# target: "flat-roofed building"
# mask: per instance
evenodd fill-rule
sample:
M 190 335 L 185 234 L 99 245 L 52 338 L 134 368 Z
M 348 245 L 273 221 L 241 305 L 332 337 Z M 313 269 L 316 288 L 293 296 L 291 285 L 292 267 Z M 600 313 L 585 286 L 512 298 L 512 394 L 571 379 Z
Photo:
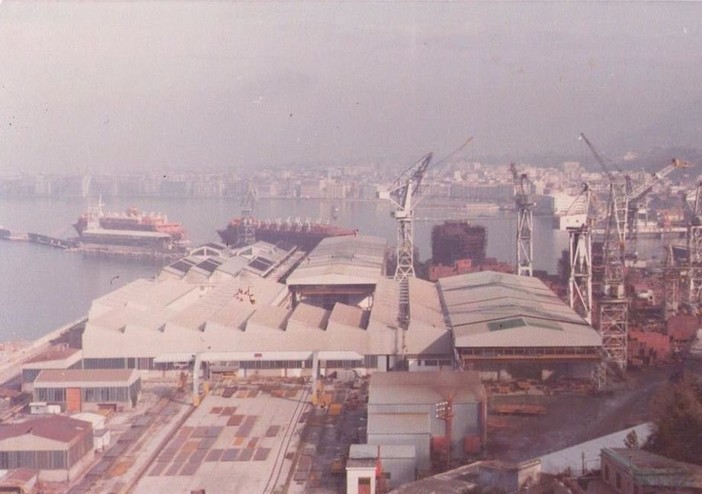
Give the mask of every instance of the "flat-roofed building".
M 56 415 L 29 420 L 19 423 L 0 425 L 0 469 L 12 469 L 23 468 L 39 470 L 39 480 L 60 482 L 69 481 L 77 476 L 89 463 L 93 457 L 93 433 L 91 423 L 63 416 Z
M 365 488 L 377 483 L 377 491 L 384 492 L 417 479 L 416 458 L 416 452 L 413 445 L 387 445 L 351 444 L 346 465 L 347 479 L 347 494 L 363 494 Z
M 420 473 L 430 471 L 432 451 L 444 449 L 444 454 L 449 443 L 446 421 L 442 418 L 441 406 L 450 406 L 452 421 L 450 442 L 452 458 L 458 460 L 465 458 L 467 453 L 477 454 L 485 443 L 486 433 L 487 400 L 485 391 L 477 372 L 448 370 L 428 372 L 398 372 L 376 373 L 371 376 L 369 387 L 367 441 L 369 445 L 413 445 L 416 452 L 416 467 Z M 466 445 L 473 450 L 467 451 Z
M 636 448 L 602 448 L 601 453 L 601 479 L 610 489 L 598 492 L 612 492 L 628 494 L 685 494 L 702 493 L 702 466 L 682 462 Z
M 22 390 L 31 393 L 33 388 L 34 381 L 41 371 L 47 369 L 55 369 L 60 370 L 81 368 L 82 353 L 80 349 L 72 348 L 65 345 L 57 345 L 26 361 L 22 365 L 21 378 L 22 376 Z
M 560 299 L 541 281 L 536 278 L 493 272 L 481 272 L 439 279 L 439 292 L 453 336 L 453 344 L 463 369 L 480 370 L 482 377 L 494 379 L 515 377 L 546 378 L 554 374 L 570 377 L 590 378 L 595 367 L 599 363 L 602 344 L 601 335 Z
M 72 369 L 68 370 L 42 370 L 34 382 L 33 396 L 35 401 L 61 405 L 62 410 L 70 412 L 93 411 L 102 409 L 109 410 L 132 408 L 136 405 L 141 388 L 141 377 L 135 369 Z
M 358 235 L 351 237 L 331 237 L 323 239 L 293 273 L 285 280 L 293 295 L 294 303 L 304 302 L 330 309 L 338 302 L 367 309 L 372 306 L 372 298 L 376 285 L 385 275 L 387 248 L 387 241 L 379 237 Z

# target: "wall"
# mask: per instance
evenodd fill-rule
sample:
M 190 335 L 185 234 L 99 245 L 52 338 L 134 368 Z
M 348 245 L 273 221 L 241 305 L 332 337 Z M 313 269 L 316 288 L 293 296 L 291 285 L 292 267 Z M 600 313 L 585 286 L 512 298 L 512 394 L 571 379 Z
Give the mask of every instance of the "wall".
M 376 488 L 375 467 L 369 468 L 350 468 L 348 466 L 346 471 L 347 475 L 346 494 L 375 494 Z M 358 480 L 363 477 L 370 477 L 371 484 L 369 493 L 361 493 L 358 488 Z
M 395 488 L 399 486 L 416 480 L 415 469 L 415 460 L 411 458 L 381 458 L 382 472 L 390 474 L 390 478 L 386 481 L 385 486 L 387 488 Z
M 431 468 L 431 451 L 430 440 L 431 436 L 428 434 L 395 434 L 391 435 L 385 434 L 369 434 L 367 438 L 367 443 L 374 445 L 414 445 L 416 453 L 416 457 L 417 467 L 420 472 L 428 472 Z

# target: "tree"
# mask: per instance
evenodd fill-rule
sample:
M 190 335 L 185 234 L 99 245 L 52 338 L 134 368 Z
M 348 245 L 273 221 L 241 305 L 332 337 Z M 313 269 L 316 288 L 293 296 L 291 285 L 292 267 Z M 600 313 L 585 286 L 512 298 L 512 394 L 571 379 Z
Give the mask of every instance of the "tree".
M 627 435 L 624 440 L 624 443 L 627 448 L 632 449 L 637 449 L 640 447 L 639 440 L 637 434 L 635 430 L 631 430 Z
M 671 382 L 655 395 L 651 403 L 652 413 L 654 418 L 655 430 L 645 445 L 643 449 L 677 460 L 702 465 L 702 390 L 697 382 L 684 375 L 678 382 Z

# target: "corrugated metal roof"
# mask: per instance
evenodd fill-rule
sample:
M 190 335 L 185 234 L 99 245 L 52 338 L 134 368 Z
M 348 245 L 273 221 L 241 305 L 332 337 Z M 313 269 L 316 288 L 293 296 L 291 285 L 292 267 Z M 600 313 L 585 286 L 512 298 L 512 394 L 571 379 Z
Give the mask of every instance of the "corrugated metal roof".
M 139 375 L 137 370 L 131 369 L 63 369 L 59 370 L 53 369 L 45 369 L 39 373 L 34 383 L 35 387 L 58 383 L 65 387 L 69 387 L 74 386 L 79 383 L 88 383 L 92 384 L 103 383 L 119 383 L 123 384 L 130 383 L 138 379 Z
M 451 332 L 444 328 L 437 328 L 416 323 L 410 323 L 409 329 L 404 332 L 404 341 L 406 353 L 410 355 L 440 355 L 453 356 L 453 342 Z
M 375 284 L 384 276 L 385 258 L 387 241 L 379 237 L 363 236 L 354 237 L 334 237 L 323 239 L 307 258 L 287 279 L 287 285 L 312 285 L 319 284 L 324 285 Z
M 247 260 L 239 256 L 235 256 L 228 259 L 219 267 L 217 271 L 222 273 L 232 275 L 230 276 L 235 276 L 248 264 Z
M 295 309 L 291 315 L 289 321 L 298 322 L 306 326 L 325 329 L 329 318 L 330 312 L 322 308 L 307 304 L 301 303 Z
M 24 436 L 33 436 L 40 437 L 68 444 L 79 438 L 92 433 L 92 425 L 88 422 L 59 415 L 53 415 L 51 416 L 29 420 L 19 423 L 0 425 L 0 441 L 13 437 Z
M 439 279 L 438 285 L 457 347 L 496 347 L 593 346 L 601 346 L 601 336 L 573 310 L 559 299 L 545 284 L 538 279 L 503 273 L 481 272 Z
M 250 325 L 256 325 L 273 329 L 277 329 L 284 330 L 288 319 L 292 311 L 282 307 L 266 307 L 265 310 L 258 310 L 252 314 L 252 315 L 247 321 L 247 332 Z
M 398 282 L 392 279 L 385 278 L 381 278 L 378 282 L 375 289 L 373 306 L 371 310 L 370 320 L 374 322 L 378 322 L 389 326 L 397 324 L 399 312 L 399 296 L 400 292 Z
M 65 360 L 71 357 L 77 357 L 81 349 L 66 347 L 51 347 L 46 351 L 29 359 L 24 362 L 23 367 L 28 366 L 28 364 L 42 363 Z
M 240 328 L 256 309 L 261 306 L 267 306 L 288 290 L 286 285 L 273 281 L 255 277 L 251 278 L 228 278 L 215 285 L 212 289 L 203 291 L 201 297 L 168 319 L 168 323 L 191 329 L 201 329 L 204 324 L 209 321 L 228 326 Z
M 435 372 L 395 372 L 375 373 L 371 375 L 369 390 L 369 406 L 386 404 L 419 404 L 432 405 L 451 396 L 455 403 L 473 403 L 485 401 L 485 391 L 477 372 L 469 371 L 437 371 Z
M 364 317 L 365 311 L 358 307 L 346 305 L 341 303 L 336 303 L 329 317 L 329 322 L 333 322 L 353 327 L 364 328 Z
M 94 300 L 91 306 L 89 318 L 100 312 L 105 312 L 111 308 L 123 307 L 129 304 L 133 307 L 140 307 L 144 309 L 149 309 L 155 307 L 165 307 L 191 292 L 198 290 L 197 286 L 185 283 L 178 279 L 170 279 L 158 281 L 139 279 L 107 294 Z

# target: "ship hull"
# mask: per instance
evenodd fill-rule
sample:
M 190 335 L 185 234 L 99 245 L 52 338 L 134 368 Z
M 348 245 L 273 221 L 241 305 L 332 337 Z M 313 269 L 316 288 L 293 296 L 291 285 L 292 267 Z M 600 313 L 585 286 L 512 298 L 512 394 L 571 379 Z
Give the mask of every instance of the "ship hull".
M 357 230 L 350 229 L 316 223 L 289 223 L 263 222 L 254 220 L 253 227 L 256 240 L 275 244 L 282 242 L 295 245 L 300 249 L 308 252 L 315 248 L 324 238 L 340 236 L 356 236 Z M 243 244 L 243 231 L 242 221 L 238 218 L 231 221 L 224 230 L 216 230 L 220 237 L 225 244 L 235 246 Z

